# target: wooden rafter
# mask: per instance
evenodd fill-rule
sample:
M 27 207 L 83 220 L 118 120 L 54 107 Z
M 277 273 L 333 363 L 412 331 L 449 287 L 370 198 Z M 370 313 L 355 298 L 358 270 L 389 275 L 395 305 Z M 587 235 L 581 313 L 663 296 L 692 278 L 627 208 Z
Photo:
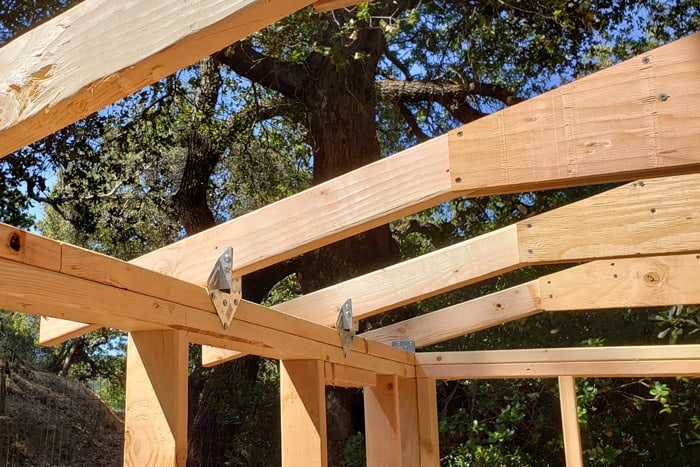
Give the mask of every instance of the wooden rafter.
M 700 38 L 699 33 L 668 45 L 563 87 L 502 111 L 396 155 L 355 171 L 134 260 L 135 264 L 199 284 L 203 283 L 220 252 L 229 245 L 234 245 L 234 275 L 245 274 L 462 194 L 480 195 L 620 180 L 667 173 L 690 173 L 700 168 L 700 135 L 694 130 L 700 123 Z M 491 157 L 492 149 L 510 146 L 531 149 L 499 155 L 499 167 L 486 164 L 482 159 Z M 586 100 L 584 113 L 571 111 L 571 103 Z M 634 133 L 628 127 L 635 126 L 646 130 Z M 670 98 L 658 100 L 660 89 Z M 281 238 L 276 234 L 282 229 L 289 234 Z M 543 144 L 548 138 L 559 143 L 552 145 Z M 483 171 L 477 169 L 483 163 L 491 169 Z M 615 89 L 613 102 L 610 92 L 611 87 Z M 618 128 L 617 121 L 624 121 L 625 125 Z M 644 84 L 633 87 L 630 82 Z
M 365 338 L 387 343 L 399 340 L 413 340 L 417 347 L 423 347 L 545 311 L 567 311 L 638 307 L 645 307 L 700 303 L 700 282 L 696 280 L 700 265 L 700 254 L 692 254 L 608 260 L 600 260 L 570 268 L 511 288 L 427 314 L 379 328 L 362 334 Z
M 140 0 L 123 3 L 106 0 L 91 0 L 82 3 L 12 41 L 0 49 L 0 142 L 0 158 L 157 81 L 310 4 L 312 0 L 193 0 L 185 2 L 177 0 Z M 139 47 L 124 47 L 124 38 Z
M 135 264 L 197 283 L 203 283 L 220 252 L 231 244 L 234 248 L 234 274 L 243 274 L 314 249 L 451 198 L 463 195 L 476 196 L 636 179 L 655 175 L 691 173 L 700 169 L 700 83 L 700 37 L 699 33 L 664 46 L 635 58 L 489 116 L 391 157 L 359 169 L 261 209 L 165 247 L 135 260 Z M 583 111 L 576 111 L 571 105 L 581 103 Z M 281 229 L 290 234 L 280 238 L 277 234 Z M 660 92 L 670 97 L 659 100 Z
M 685 175 L 637 181 L 528 219 L 507 227 L 378 271 L 370 273 L 275 306 L 277 310 L 327 325 L 334 325 L 338 307 L 348 298 L 353 298 L 353 317 L 360 319 L 529 265 L 591 260 L 624 256 L 700 251 L 700 174 Z M 507 307 L 514 319 L 538 312 L 539 284 L 529 284 L 457 307 L 475 311 L 461 324 L 478 322 L 485 327 L 498 324 Z M 210 365 L 235 358 L 237 354 L 204 348 L 202 361 Z M 374 331 L 378 335 L 392 336 L 401 323 Z M 501 313 L 488 313 L 493 303 L 501 303 Z M 443 321 L 446 331 L 454 332 L 461 327 Z M 428 329 L 417 321 L 415 325 L 429 335 Z M 408 339 L 397 337 L 386 341 Z M 438 331 L 434 337 L 443 336 Z M 627 306 L 622 301 L 618 306 Z

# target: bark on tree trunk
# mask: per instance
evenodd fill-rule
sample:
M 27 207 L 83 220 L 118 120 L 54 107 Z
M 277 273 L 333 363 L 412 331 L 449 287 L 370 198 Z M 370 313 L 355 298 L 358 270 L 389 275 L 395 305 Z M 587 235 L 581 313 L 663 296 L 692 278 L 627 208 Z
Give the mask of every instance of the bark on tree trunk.
M 313 183 L 317 184 L 380 159 L 380 154 L 375 117 L 377 103 L 375 81 L 376 66 L 384 44 L 382 33 L 376 30 L 362 30 L 357 38 L 366 58 L 358 61 L 349 55 L 346 62 L 337 66 L 325 57 L 316 55 L 307 63 L 310 79 L 304 93 L 304 103 L 307 110 L 309 131 L 313 147 L 314 164 Z M 306 254 L 301 259 L 297 269 L 302 291 L 308 293 L 399 261 L 399 253 L 388 226 L 382 226 L 372 230 Z M 330 466 L 342 466 L 343 451 L 349 437 L 364 429 L 362 417 L 354 413 L 353 407 L 362 407 L 361 392 L 353 389 L 327 388 L 328 454 Z

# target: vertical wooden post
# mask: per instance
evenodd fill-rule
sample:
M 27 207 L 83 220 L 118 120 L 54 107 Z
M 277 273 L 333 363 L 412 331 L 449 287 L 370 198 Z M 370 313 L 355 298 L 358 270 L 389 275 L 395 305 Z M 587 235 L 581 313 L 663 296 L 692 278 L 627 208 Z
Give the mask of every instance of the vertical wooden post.
M 430 378 L 416 378 L 417 396 L 418 424 L 420 443 L 420 467 L 439 467 L 439 437 L 436 386 L 435 380 Z
M 131 466 L 158 465 L 185 466 L 187 454 L 187 402 L 188 342 L 184 332 L 176 331 L 138 331 L 129 334 L 127 357 L 126 404 L 125 425 L 124 465 Z
M 558 376 L 563 433 L 566 463 L 566 467 L 583 467 L 583 458 L 577 407 L 577 401 L 575 387 L 575 378 L 571 376 Z
M 296 466 L 323 467 L 328 466 L 327 455 L 326 409 L 324 366 L 322 361 L 310 360 L 290 360 L 280 362 L 281 427 L 282 467 L 288 467 Z
M 367 465 L 372 467 L 383 466 L 396 466 L 411 467 L 420 465 L 420 441 L 418 423 L 417 387 L 415 378 L 406 379 L 399 378 L 395 375 L 379 375 L 375 387 L 364 387 L 364 401 Z

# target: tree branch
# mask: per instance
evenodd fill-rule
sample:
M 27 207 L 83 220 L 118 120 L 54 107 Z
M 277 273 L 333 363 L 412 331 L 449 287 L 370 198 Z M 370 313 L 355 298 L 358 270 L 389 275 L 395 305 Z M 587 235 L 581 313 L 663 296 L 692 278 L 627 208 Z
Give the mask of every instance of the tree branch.
M 500 86 L 485 83 L 473 82 L 463 84 L 443 83 L 432 81 L 408 81 L 382 80 L 377 82 L 377 88 L 380 96 L 394 101 L 407 102 L 432 101 L 439 102 L 447 97 L 463 100 L 470 96 L 478 96 L 494 98 L 509 106 L 516 104 L 524 100 L 512 92 Z
M 212 58 L 227 66 L 240 75 L 291 98 L 303 100 L 304 85 L 307 76 L 302 66 L 288 63 L 262 54 L 256 51 L 248 39 L 236 43 L 230 47 L 215 54 Z
M 423 132 L 415 118 L 413 114 L 403 102 L 397 102 L 393 105 L 395 105 L 402 116 L 406 121 L 409 126 L 410 131 L 411 131 L 419 142 L 424 142 L 430 139 L 428 135 Z

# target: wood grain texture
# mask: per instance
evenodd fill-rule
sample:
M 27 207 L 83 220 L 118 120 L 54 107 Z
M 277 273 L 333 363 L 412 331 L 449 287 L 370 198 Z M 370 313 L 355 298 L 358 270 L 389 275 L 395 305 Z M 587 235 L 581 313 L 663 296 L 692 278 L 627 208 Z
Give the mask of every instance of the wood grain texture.
M 418 348 L 434 344 L 506 322 L 522 318 L 540 312 L 540 296 L 538 280 L 531 282 L 475 299 L 369 331 L 360 335 L 365 338 L 389 344 L 394 341 L 413 340 Z
M 457 352 L 428 352 L 416 354 L 416 373 L 418 377 L 441 379 L 491 379 L 570 376 L 630 377 L 641 376 L 700 376 L 700 345 L 660 346 L 636 346 L 565 348 Z
M 330 326 L 335 324 L 340 307 L 348 298 L 352 298 L 354 320 L 366 318 L 391 309 L 489 278 L 514 268 L 519 262 L 516 227 L 510 226 L 437 251 L 382 269 L 300 297 L 274 306 L 277 310 Z
M 540 283 L 542 294 L 542 308 L 547 311 L 570 310 L 583 310 L 613 308 L 659 306 L 679 304 L 700 304 L 700 282 L 697 278 L 700 270 L 700 254 L 686 254 L 640 258 L 631 258 L 592 262 L 569 269 L 541 278 Z
M 585 260 L 604 257 L 614 257 L 668 253 L 681 253 L 700 250 L 700 173 L 639 180 L 533 217 L 517 224 L 520 255 L 523 263 L 535 263 Z
M 420 456 L 420 467 L 438 467 L 440 461 L 438 415 L 436 384 L 435 379 L 421 378 L 416 378 L 417 399 L 418 409 L 418 420 Z
M 359 319 L 529 264 L 544 264 L 623 256 L 700 251 L 700 173 L 636 181 L 563 207 L 530 218 L 505 228 L 336 285 L 278 305 L 276 309 L 328 325 L 334 324 L 340 305 L 350 296 L 353 300 L 353 314 Z M 416 340 L 419 346 L 426 345 L 539 312 L 539 304 L 527 303 L 525 294 L 511 296 L 504 294 L 491 296 L 412 320 L 398 323 L 370 332 L 368 338 L 388 343 L 395 340 Z M 577 283 L 569 292 L 590 300 L 597 293 L 574 277 L 571 284 Z M 237 356 L 233 354 L 218 353 L 211 359 L 204 350 L 203 356 L 211 365 Z M 672 301 L 649 298 L 660 304 L 686 303 Z M 675 297 L 673 289 L 657 288 L 658 293 L 666 292 Z M 631 295 L 629 302 L 620 298 L 620 307 L 635 302 Z M 621 293 L 625 290 L 621 285 L 617 292 Z M 604 287 L 603 283 L 597 282 L 596 287 Z
M 451 171 L 455 189 L 474 196 L 628 180 L 646 176 L 697 172 L 700 162 L 700 136 L 696 130 L 700 125 L 700 34 L 695 34 L 476 121 L 450 132 Z
M 324 366 L 323 362 L 314 360 L 285 360 L 280 363 L 281 435 L 282 467 L 306 466 L 313 467 L 324 467 L 328 465 L 327 452 L 326 399 L 325 395 Z
M 570 376 L 559 376 L 558 380 L 560 400 L 565 458 L 567 467 L 583 467 L 583 456 L 578 415 L 577 399 L 575 385 L 575 379 Z
M 55 318 L 50 318 L 41 316 L 40 321 L 38 344 L 42 346 L 52 346 L 60 344 L 66 341 L 86 334 L 100 328 L 100 326 L 90 324 Z
M 136 467 L 151 465 L 185 466 L 187 455 L 187 394 L 188 344 L 183 332 L 176 331 L 148 331 L 130 333 L 128 344 L 125 419 L 124 465 Z
M 377 375 L 375 372 L 354 368 L 339 364 L 325 362 L 324 370 L 325 372 L 325 381 L 326 385 L 345 387 L 354 387 L 358 388 L 376 386 Z
M 413 377 L 413 356 L 391 347 L 357 338 L 348 358 L 344 357 L 337 333 L 330 328 L 244 301 L 240 304 L 236 317 L 228 330 L 223 329 L 204 288 L 87 251 L 61 244 L 68 266 L 52 263 L 50 270 L 18 261 L 24 259 L 31 263 L 37 263 L 32 257 L 26 258 L 20 254 L 14 261 L 0 258 L 0 275 L 3 279 L 3 285 L 0 289 L 0 308 L 4 309 L 132 331 L 176 329 L 200 335 L 198 343 L 219 343 L 223 340 L 229 340 L 237 350 L 273 358 L 283 356 L 315 358 L 370 370 Z M 171 293 L 185 304 L 173 302 L 170 298 Z M 90 267 L 72 267 L 77 264 L 86 264 Z M 77 270 L 83 277 L 75 277 Z
M 369 229 L 449 199 L 450 186 L 446 137 L 440 137 L 349 173 L 165 247 L 134 260 L 134 264 L 198 284 L 204 284 L 216 260 L 229 245 L 233 247 L 233 275 L 243 275 Z
M 136 0 L 116 3 L 110 0 L 93 0 L 84 2 L 10 42 L 0 49 L 0 142 L 0 158 L 155 82 L 312 3 L 305 0 L 191 0 L 184 2 L 177 0 Z M 124 46 L 124 38 L 128 38 L 128 45 Z

